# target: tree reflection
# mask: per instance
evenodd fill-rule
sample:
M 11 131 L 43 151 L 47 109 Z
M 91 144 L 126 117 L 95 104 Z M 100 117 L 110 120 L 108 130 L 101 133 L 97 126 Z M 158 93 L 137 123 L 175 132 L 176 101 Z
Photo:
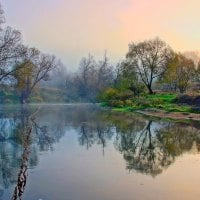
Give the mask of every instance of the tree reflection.
M 28 174 L 28 168 L 37 166 L 38 162 L 38 151 L 42 151 L 53 150 L 53 143 L 57 142 L 64 134 L 64 128 L 62 122 L 62 120 L 54 121 L 56 123 L 50 123 L 50 125 L 46 125 L 43 119 L 42 120 L 43 111 L 37 108 L 33 109 L 24 107 L 22 109 L 15 112 L 1 112 L 0 124 L 2 124 L 1 128 L 0 149 L 0 181 L 0 188 L 2 188 L 0 192 L 0 197 L 4 195 L 4 189 L 8 188 L 14 184 L 16 185 L 13 194 L 12 199 L 16 200 L 21 199 L 26 185 Z
M 108 124 L 97 122 L 99 121 L 90 121 L 89 123 L 85 122 L 81 123 L 79 135 L 80 135 L 79 140 L 79 144 L 86 147 L 88 149 L 94 145 L 94 144 L 101 145 L 103 156 L 104 154 L 104 150 L 106 146 L 106 141 L 107 141 L 112 138 L 112 137 L 114 133 L 111 126 L 108 126 Z
M 2 189 L 1 194 L 2 196 L 3 194 L 3 189 L 9 187 L 10 183 L 14 183 L 15 181 L 15 175 L 18 169 L 11 167 L 12 159 L 13 154 L 11 155 L 8 154 L 8 150 L 10 150 L 11 145 L 10 147 L 9 143 L 5 142 L 1 142 L 0 155 L 0 184 Z
M 46 125 L 42 126 L 39 126 L 35 121 L 34 124 L 34 128 L 37 138 L 38 142 L 37 143 L 39 146 L 40 151 L 46 151 L 50 149 L 51 150 L 53 150 L 53 144 L 55 141 L 55 139 L 49 135 L 49 131 L 47 126 Z
M 102 146 L 103 152 L 108 140 L 112 140 L 116 149 L 123 154 L 123 157 L 127 164 L 126 168 L 130 171 L 132 170 L 150 175 L 154 177 L 161 173 L 173 163 L 177 157 L 186 152 L 192 151 L 194 149 L 199 152 L 200 148 L 200 134 L 199 127 L 194 127 L 193 125 L 184 123 L 164 122 L 156 122 L 151 120 L 145 119 L 140 116 L 127 114 L 129 115 L 116 113 L 112 114 L 108 113 L 101 113 L 100 118 L 96 119 L 92 119 L 81 124 L 79 141 L 80 145 L 84 145 L 88 149 L 96 144 Z
M 157 139 L 157 135 L 155 133 L 151 128 L 153 122 L 149 121 L 145 127 L 141 130 L 138 132 L 133 132 L 129 134 L 121 134 L 117 141 L 117 147 L 119 151 L 123 154 L 123 156 L 127 163 L 127 169 L 130 170 L 134 170 L 138 171 L 142 173 L 150 174 L 154 176 L 162 172 L 163 168 L 164 168 L 172 163 L 173 161 L 170 157 L 166 156 L 166 155 L 162 148 L 162 144 L 159 143 Z
M 138 132 L 134 132 L 130 134 L 120 134 L 120 138 L 117 139 L 117 148 L 122 154 L 127 163 L 127 170 L 135 170 L 142 173 L 149 174 L 152 176 L 155 176 L 159 174 L 174 162 L 177 156 L 179 156 L 185 152 L 191 151 L 193 147 L 199 152 L 200 136 L 200 131 L 187 125 L 179 124 L 171 122 L 167 123 L 160 124 L 150 121 L 149 121 L 145 127 L 145 128 Z
M 171 156 L 175 157 L 179 156 L 185 152 L 189 152 L 193 150 L 197 151 L 198 153 L 200 150 L 200 131 L 199 129 L 194 127 L 195 126 L 190 126 L 186 124 L 182 123 L 169 123 L 164 127 L 157 131 L 157 137 L 159 141 L 162 145 L 166 152 L 169 152 Z
M 12 199 L 14 200 L 21 199 L 22 196 L 24 192 L 27 180 L 28 172 L 28 166 L 30 151 L 31 140 L 32 126 L 28 126 L 28 123 L 25 129 L 25 133 L 26 137 L 24 138 L 23 145 L 24 149 L 21 160 L 20 171 L 19 170 L 17 181 L 17 185 L 15 187 Z

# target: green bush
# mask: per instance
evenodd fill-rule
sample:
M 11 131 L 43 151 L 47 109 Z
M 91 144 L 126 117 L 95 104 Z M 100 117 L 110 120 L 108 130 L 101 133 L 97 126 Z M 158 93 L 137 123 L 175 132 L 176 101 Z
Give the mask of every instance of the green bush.
M 134 95 L 132 91 L 130 90 L 121 91 L 117 89 L 113 88 L 107 88 L 106 90 L 102 91 L 100 95 L 98 97 L 99 100 L 105 102 L 111 101 L 112 100 L 125 101 L 130 99 L 133 98 L 133 94 Z
M 124 103 L 123 101 L 119 100 L 112 100 L 108 102 L 109 106 L 122 108 L 125 104 Z
M 130 90 L 127 90 L 123 91 L 118 92 L 117 96 L 116 94 L 116 99 L 123 101 L 128 100 L 132 98 L 133 98 L 134 95 L 132 91 Z
M 111 88 L 107 88 L 107 89 L 101 92 L 97 98 L 101 101 L 106 102 L 110 101 L 111 100 L 115 100 L 117 95 L 119 91 L 117 89 Z
M 126 106 L 134 106 L 134 105 L 133 101 L 128 99 L 129 100 L 125 100 L 124 103 Z

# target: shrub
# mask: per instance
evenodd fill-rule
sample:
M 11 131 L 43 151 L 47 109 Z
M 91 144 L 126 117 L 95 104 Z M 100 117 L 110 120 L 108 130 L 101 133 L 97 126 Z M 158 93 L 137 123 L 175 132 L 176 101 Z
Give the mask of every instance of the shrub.
M 126 91 L 122 91 L 118 92 L 118 93 L 116 97 L 117 99 L 123 101 L 133 98 L 134 95 L 132 91 L 130 90 L 124 90 Z
M 98 97 L 97 97 L 100 101 L 107 102 L 111 100 L 115 100 L 119 91 L 117 89 L 111 88 L 107 88 L 106 90 L 102 91 Z
M 120 108 L 124 106 L 124 102 L 120 100 L 111 100 L 108 102 L 109 106 L 117 107 L 121 107 Z
M 133 106 L 134 104 L 132 100 L 125 100 L 124 103 L 126 106 Z

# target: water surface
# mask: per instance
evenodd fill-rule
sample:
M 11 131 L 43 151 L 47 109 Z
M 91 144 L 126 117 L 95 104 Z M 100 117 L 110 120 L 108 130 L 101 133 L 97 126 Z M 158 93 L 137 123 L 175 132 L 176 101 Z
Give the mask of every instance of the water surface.
M 30 106 L 23 109 L 16 106 L 0 107 L 0 200 L 14 199 L 35 200 L 112 200 L 140 200 L 147 199 L 152 200 L 159 199 L 166 200 L 177 199 L 197 200 L 200 196 L 200 153 L 200 124 L 196 122 L 177 122 L 146 118 L 140 115 L 132 114 L 115 113 L 108 110 L 103 110 L 97 106 L 88 104 L 77 104 L 73 105 L 54 105 Z

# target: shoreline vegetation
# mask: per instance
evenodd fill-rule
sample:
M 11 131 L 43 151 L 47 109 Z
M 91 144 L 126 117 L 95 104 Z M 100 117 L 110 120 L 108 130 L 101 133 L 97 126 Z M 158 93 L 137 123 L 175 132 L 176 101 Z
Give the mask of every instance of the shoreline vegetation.
M 132 112 L 142 114 L 148 116 L 163 118 L 169 119 L 182 120 L 193 120 L 200 121 L 200 106 L 199 108 L 200 100 L 200 96 L 198 95 L 184 95 L 168 94 L 162 93 L 164 94 L 145 95 L 141 97 L 135 97 L 131 99 L 127 99 L 123 101 L 121 100 L 110 100 L 106 102 L 101 103 L 102 106 L 109 107 L 114 111 L 121 112 Z

